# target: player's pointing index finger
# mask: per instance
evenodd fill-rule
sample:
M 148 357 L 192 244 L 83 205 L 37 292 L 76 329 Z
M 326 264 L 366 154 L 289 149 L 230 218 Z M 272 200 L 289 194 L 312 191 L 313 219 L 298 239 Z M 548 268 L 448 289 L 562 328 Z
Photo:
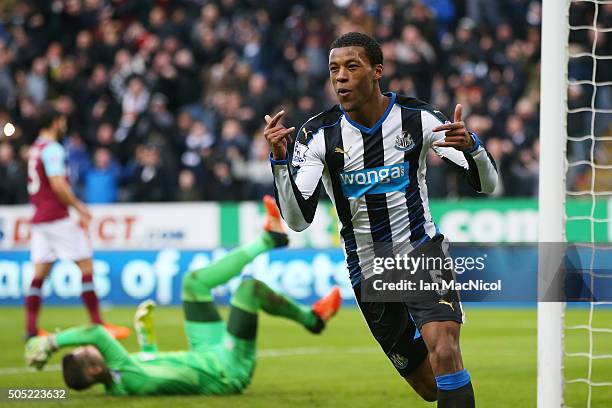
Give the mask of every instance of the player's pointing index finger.
M 461 122 L 462 118 L 462 106 L 461 104 L 457 104 L 454 113 L 454 122 Z
M 280 110 L 272 119 L 270 116 L 271 115 L 266 115 L 265 118 L 264 118 L 268 126 L 268 127 L 272 127 L 276 126 L 276 125 L 285 112 L 284 110 Z

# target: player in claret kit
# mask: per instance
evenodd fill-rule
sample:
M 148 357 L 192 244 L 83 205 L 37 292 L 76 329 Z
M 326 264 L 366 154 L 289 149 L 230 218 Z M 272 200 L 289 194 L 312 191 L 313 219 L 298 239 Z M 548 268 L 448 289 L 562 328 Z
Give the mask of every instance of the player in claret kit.
M 293 320 L 315 335 L 324 329 L 328 320 L 335 315 L 342 302 L 337 286 L 310 308 L 299 305 L 270 288 L 264 283 L 245 274 L 232 297 L 229 317 L 227 325 L 221 318 L 213 302 L 212 289 L 239 275 L 244 267 L 260 254 L 289 244 L 280 220 L 280 215 L 272 197 L 268 196 L 264 198 L 267 212 L 265 231 L 255 240 L 234 250 L 206 267 L 186 273 L 182 282 L 182 297 L 185 320 L 184 325 L 190 351 L 159 352 L 156 346 L 152 315 L 154 304 L 150 301 L 142 302 L 135 315 L 135 327 L 141 352 L 130 354 L 100 326 L 74 328 L 49 336 L 32 338 L 26 345 L 26 362 L 41 369 L 52 353 L 62 347 L 80 346 L 64 357 L 62 362 L 63 376 L 68 387 L 79 390 L 87 388 L 96 383 L 103 383 L 108 394 L 121 395 L 200 394 L 207 395 L 239 394 L 250 384 L 255 365 L 255 344 L 259 311 Z
M 26 338 L 46 333 L 38 328 L 38 316 L 42 299 L 41 288 L 54 263 L 58 259 L 74 261 L 82 272 L 82 300 L 87 309 L 92 323 L 102 325 L 115 337 L 121 339 L 130 335 L 129 328 L 104 323 L 100 315 L 99 304 L 93 284 L 92 248 L 86 232 L 91 218 L 87 208 L 73 193 L 66 177 L 65 153 L 60 141 L 66 131 L 66 117 L 50 106 L 45 106 L 41 109 L 40 120 L 41 130 L 39 136 L 30 148 L 28 164 L 28 192 L 35 211 L 31 221 L 31 259 L 34 265 L 34 276 L 25 302 L 26 312 Z M 80 219 L 78 225 L 69 215 L 68 207 L 72 207 L 78 212 Z

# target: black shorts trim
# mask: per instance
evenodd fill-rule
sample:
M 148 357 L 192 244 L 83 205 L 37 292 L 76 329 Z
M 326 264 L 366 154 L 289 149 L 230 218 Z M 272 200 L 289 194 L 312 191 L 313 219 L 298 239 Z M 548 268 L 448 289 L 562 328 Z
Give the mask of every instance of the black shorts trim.
M 422 303 L 411 302 L 405 303 L 416 326 L 421 331 L 423 324 L 436 321 L 440 322 L 449 321 L 453 321 L 463 325 L 463 311 L 460 302 L 452 302 L 440 301 L 437 303 L 426 302 Z

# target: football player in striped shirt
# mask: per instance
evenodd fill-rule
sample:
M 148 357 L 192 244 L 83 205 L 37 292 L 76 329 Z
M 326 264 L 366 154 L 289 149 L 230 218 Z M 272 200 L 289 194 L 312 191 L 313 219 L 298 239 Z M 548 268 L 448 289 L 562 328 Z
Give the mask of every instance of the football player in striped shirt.
M 276 198 L 283 217 L 292 230 L 302 231 L 312 223 L 322 185 L 335 205 L 340 222 L 348 270 L 358 304 L 374 336 L 398 371 L 423 399 L 438 402 L 438 407 L 474 407 L 474 394 L 470 377 L 463 364 L 459 346 L 459 334 L 464 314 L 455 292 L 454 301 L 369 302 L 362 299 L 362 282 L 372 275 L 374 255 L 372 243 L 402 243 L 409 253 L 427 243 L 436 247 L 440 257 L 447 256 L 443 249 L 444 237 L 433 222 L 429 208 L 425 174 L 427 153 L 430 148 L 448 164 L 462 172 L 475 191 L 492 194 L 498 179 L 495 163 L 476 135 L 468 131 L 462 119 L 461 105 L 457 105 L 452 123 L 441 112 L 425 102 L 390 92 L 382 94 L 379 83 L 383 73 L 383 54 L 375 39 L 360 33 L 346 33 L 332 43 L 329 58 L 329 73 L 339 104 L 309 119 L 297 132 L 292 157 L 288 156 L 288 146 L 295 128 L 282 125 L 283 110 L 274 116 L 266 115 L 265 136 L 270 146 Z

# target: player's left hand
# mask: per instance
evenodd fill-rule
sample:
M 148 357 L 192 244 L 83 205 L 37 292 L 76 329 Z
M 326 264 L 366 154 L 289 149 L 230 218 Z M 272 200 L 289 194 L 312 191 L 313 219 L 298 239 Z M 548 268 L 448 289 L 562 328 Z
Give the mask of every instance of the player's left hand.
M 52 335 L 48 336 L 40 336 L 34 337 L 28 340 L 25 346 L 25 352 L 24 357 L 28 366 L 41 370 L 44 366 L 54 350 Z
M 436 127 L 431 130 L 434 132 L 445 131 L 445 139 L 434 142 L 433 145 L 439 147 L 452 147 L 460 151 L 468 151 L 474 147 L 474 140 L 466 129 L 465 124 L 462 120 L 462 108 L 461 104 L 457 104 L 455 109 L 453 122 L 444 124 Z

